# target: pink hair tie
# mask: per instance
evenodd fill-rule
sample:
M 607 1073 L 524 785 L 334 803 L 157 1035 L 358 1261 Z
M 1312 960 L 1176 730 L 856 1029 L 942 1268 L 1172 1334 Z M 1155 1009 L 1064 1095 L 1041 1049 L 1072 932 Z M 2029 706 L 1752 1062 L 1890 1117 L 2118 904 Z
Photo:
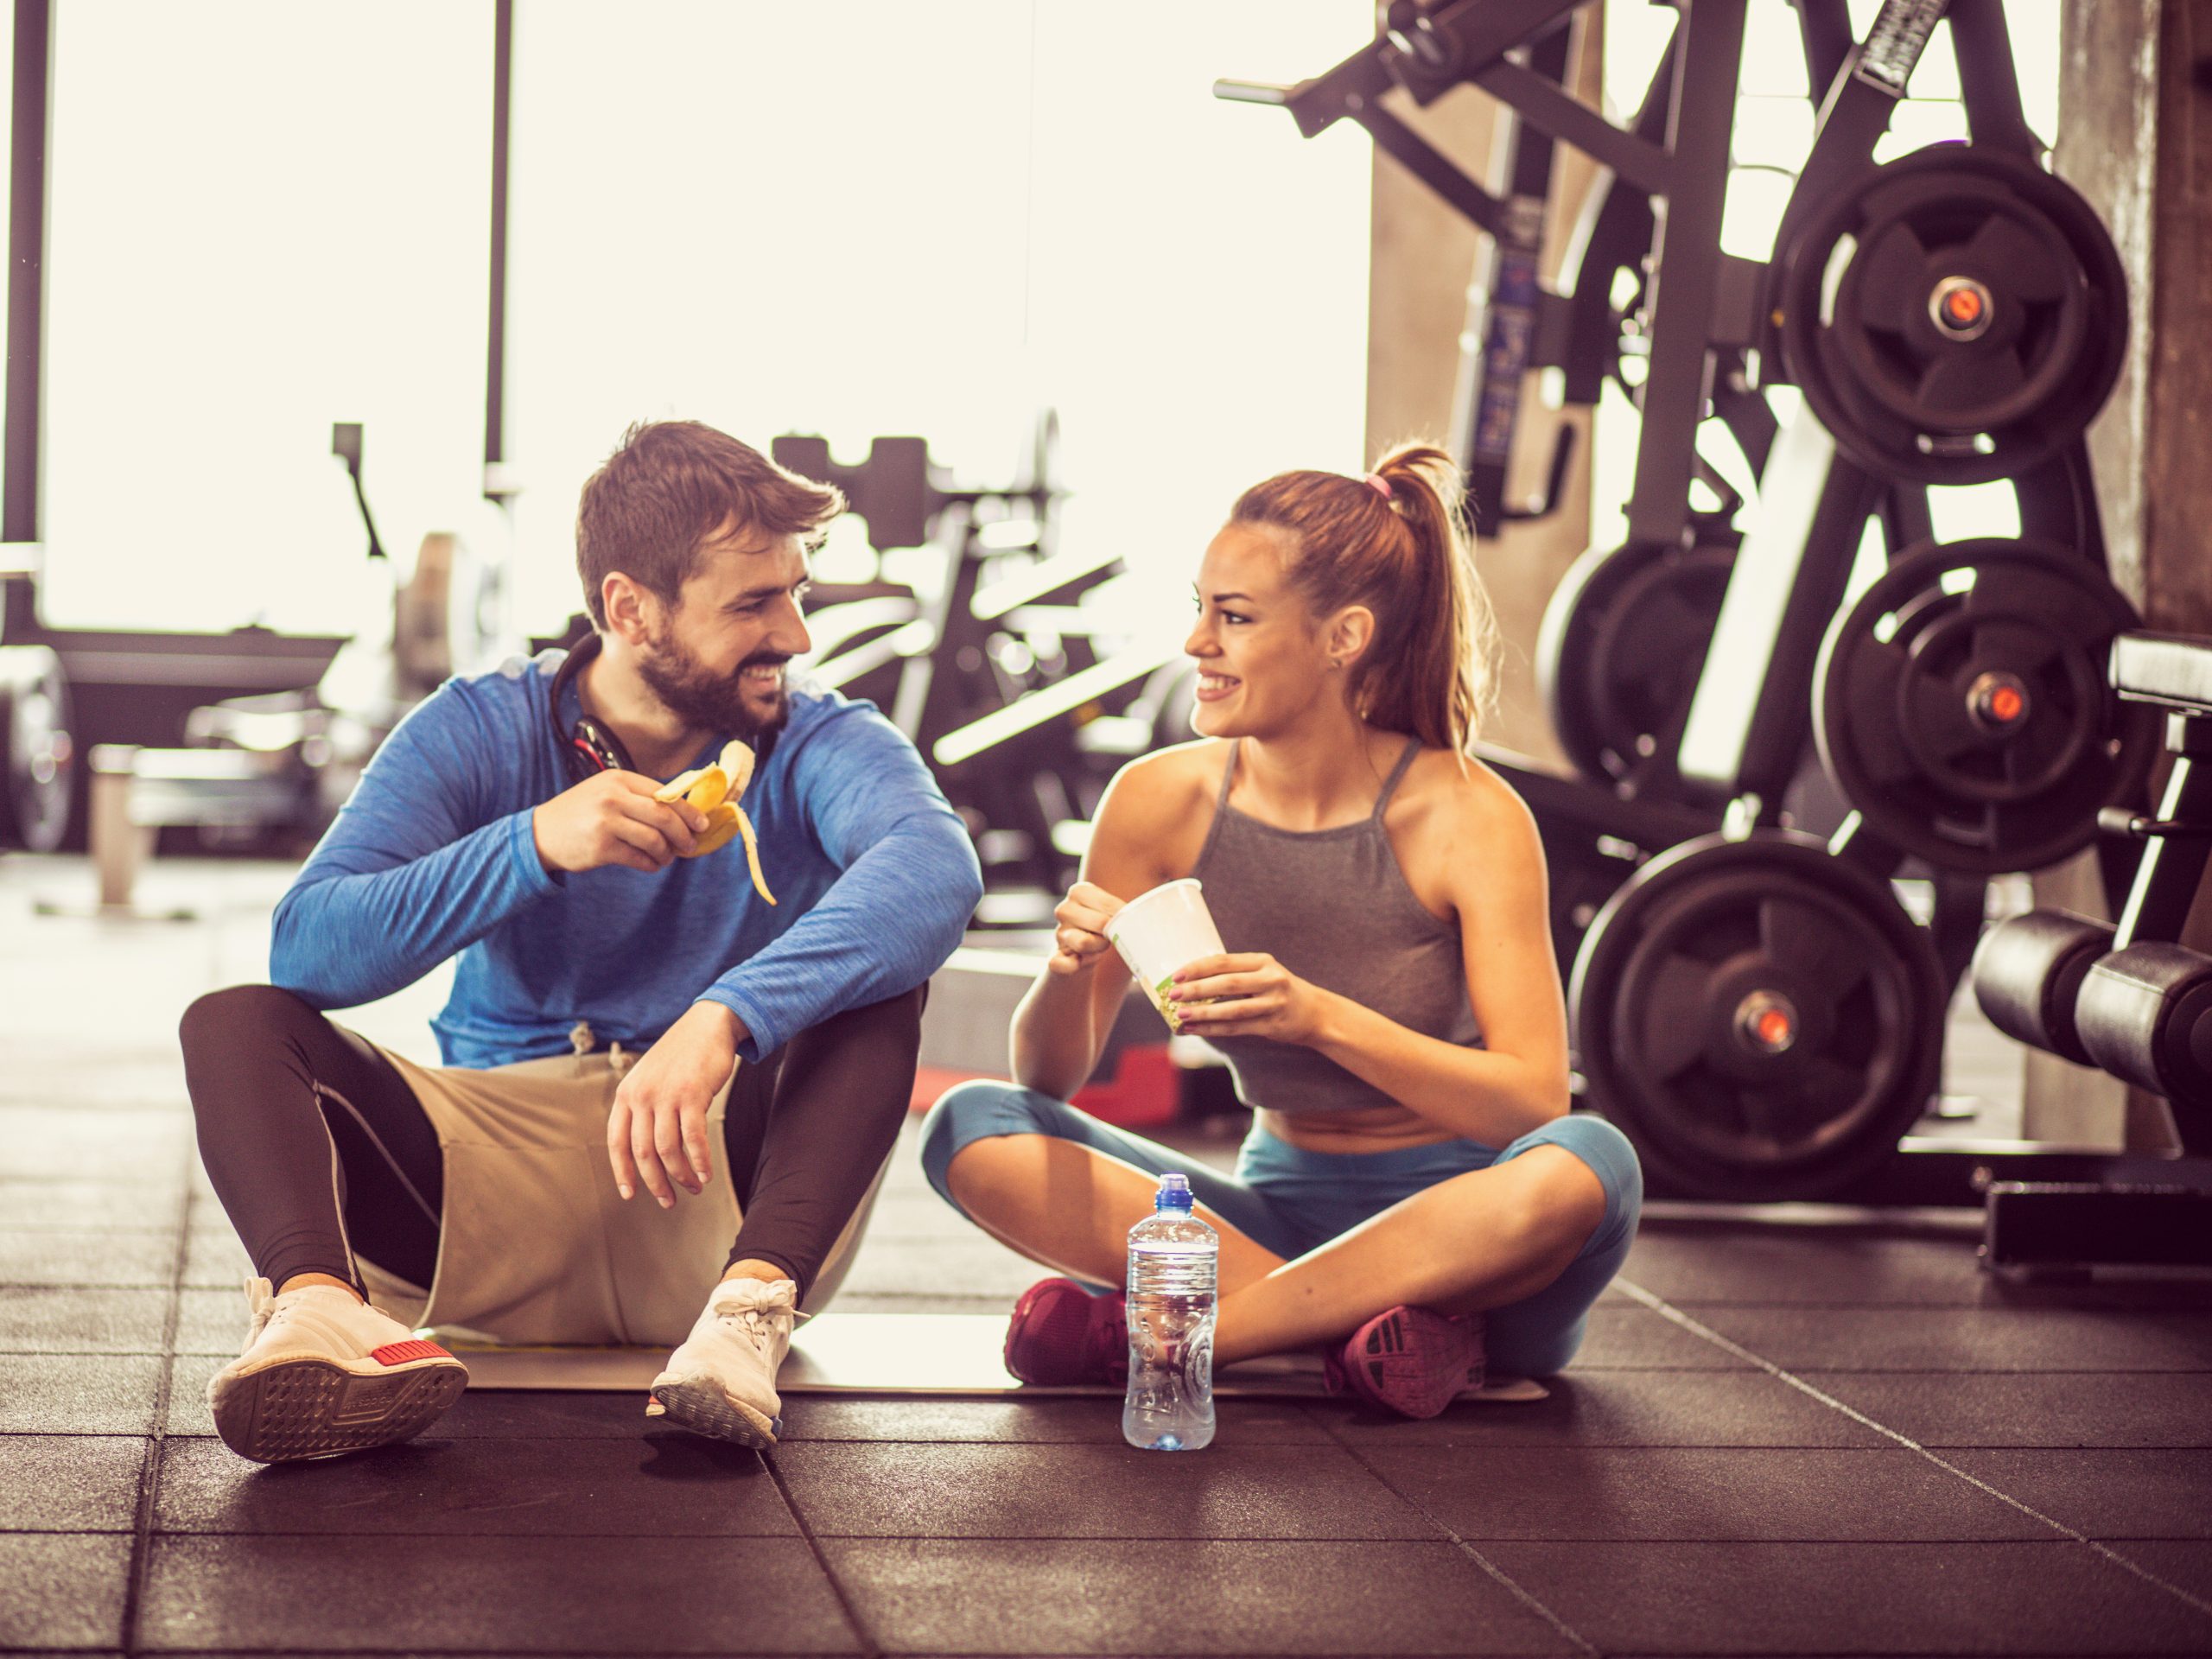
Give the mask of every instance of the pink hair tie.
M 1392 499 L 1393 492 L 1390 485 L 1380 474 L 1370 474 L 1364 480 L 1365 484 L 1375 491 L 1386 500 Z

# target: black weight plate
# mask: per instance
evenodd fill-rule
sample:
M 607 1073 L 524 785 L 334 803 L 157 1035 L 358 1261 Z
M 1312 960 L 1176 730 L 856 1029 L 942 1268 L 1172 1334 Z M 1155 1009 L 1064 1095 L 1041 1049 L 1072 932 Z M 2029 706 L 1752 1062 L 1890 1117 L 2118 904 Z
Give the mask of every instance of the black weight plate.
M 2136 798 L 2155 753 L 2158 720 L 2145 706 L 2119 702 L 2104 687 L 2112 638 L 2138 625 L 2135 611 L 2088 559 L 2047 543 L 1989 538 L 1916 548 L 1901 556 L 1827 631 L 1815 670 L 1815 739 L 1828 776 L 1877 834 L 1940 868 L 1980 874 L 2039 869 L 2081 850 L 2095 838 L 2097 810 Z M 1976 717 L 1974 690 L 2008 676 L 2025 701 L 2025 714 L 2009 726 Z
M 1632 875 L 1592 924 L 1575 963 L 1569 997 L 1577 1053 L 1592 1103 L 1626 1133 L 1652 1171 L 1684 1195 L 1746 1201 L 1814 1198 L 1834 1192 L 1888 1159 L 1924 1110 L 1938 1086 L 1945 997 L 1942 972 L 1925 934 L 1908 918 L 1886 885 L 1830 856 L 1815 838 L 1778 830 L 1734 841 L 1712 835 L 1675 847 Z M 1784 1014 L 1785 1046 L 1763 1046 L 1751 1037 L 1761 1014 Z
M 1734 550 L 1725 547 L 1671 548 L 1632 543 L 1618 550 L 1586 553 L 1570 569 L 1545 608 L 1535 656 L 1539 685 L 1561 747 L 1579 772 L 1609 784 L 1625 778 L 1677 737 L 1688 712 L 1734 562 Z
M 1776 298 L 1786 365 L 1821 422 L 1857 461 L 1879 473 L 1937 485 L 1983 482 L 2024 473 L 2076 438 L 2108 396 L 2125 359 L 2127 303 L 2123 268 L 2101 219 L 2072 188 L 2020 157 L 1956 143 L 1933 145 L 1875 168 L 1805 227 L 1777 264 Z M 1937 327 L 1934 286 L 1945 276 L 1967 280 L 1989 298 L 1980 334 L 1964 339 Z
M 54 851 L 67 832 L 75 752 L 71 731 L 68 687 L 59 658 L 44 646 L 0 647 L 0 845 L 16 845 L 40 853 Z

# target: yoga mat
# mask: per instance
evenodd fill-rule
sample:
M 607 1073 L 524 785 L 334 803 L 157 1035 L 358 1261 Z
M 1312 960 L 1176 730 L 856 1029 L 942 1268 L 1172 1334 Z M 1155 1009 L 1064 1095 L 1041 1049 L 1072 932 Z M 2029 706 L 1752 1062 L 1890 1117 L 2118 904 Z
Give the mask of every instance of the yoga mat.
M 1005 1315 L 842 1313 L 830 1312 L 800 1325 L 777 1382 L 779 1393 L 845 1392 L 1018 1397 L 1118 1394 L 1107 1387 L 1042 1388 L 1020 1383 L 1006 1372 L 1001 1355 L 1007 1322 Z M 473 1389 L 645 1391 L 667 1359 L 666 1348 L 508 1347 L 448 1344 L 467 1365 Z M 1298 1354 L 1250 1361 L 1216 1370 L 1215 1391 L 1218 1396 L 1308 1397 L 1325 1394 L 1320 1357 Z M 1533 1380 L 1500 1378 L 1462 1397 L 1488 1402 L 1527 1402 L 1547 1398 L 1548 1391 Z

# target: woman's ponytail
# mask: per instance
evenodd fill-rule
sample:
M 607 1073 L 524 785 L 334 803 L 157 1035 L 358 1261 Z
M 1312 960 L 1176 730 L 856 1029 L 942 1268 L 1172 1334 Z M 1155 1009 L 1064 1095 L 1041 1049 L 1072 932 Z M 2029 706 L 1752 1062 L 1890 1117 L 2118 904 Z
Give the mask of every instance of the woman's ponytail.
M 1473 564 L 1460 477 L 1445 452 L 1428 445 L 1401 445 L 1388 453 L 1365 480 L 1313 471 L 1282 474 L 1246 492 L 1231 512 L 1231 523 L 1268 524 L 1290 532 L 1294 543 L 1285 575 L 1314 615 L 1325 617 L 1351 604 L 1364 604 L 1376 615 L 1376 638 L 1350 671 L 1345 696 L 1353 712 L 1375 726 L 1417 736 L 1425 745 L 1465 756 L 1495 705 L 1497 632 L 1493 613 Z

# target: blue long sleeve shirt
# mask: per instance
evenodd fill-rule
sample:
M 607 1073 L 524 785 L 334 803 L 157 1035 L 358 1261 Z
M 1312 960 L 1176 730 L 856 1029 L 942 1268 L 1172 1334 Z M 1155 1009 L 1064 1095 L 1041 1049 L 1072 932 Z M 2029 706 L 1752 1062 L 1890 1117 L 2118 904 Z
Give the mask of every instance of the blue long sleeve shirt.
M 774 907 L 753 892 L 741 842 L 651 874 L 618 866 L 551 874 L 536 855 L 531 812 L 570 785 L 547 701 L 563 654 L 550 652 L 480 676 L 449 681 L 410 712 L 389 736 L 275 912 L 270 979 L 324 1010 L 356 1006 L 394 993 L 457 954 L 452 995 L 432 1023 L 447 1065 L 480 1068 L 569 1052 L 570 1029 L 586 1020 L 598 1042 L 642 1049 L 701 999 L 728 1007 L 747 1027 L 740 1057 L 755 1062 L 813 1024 L 922 984 L 957 948 L 982 892 L 978 863 L 966 832 L 909 741 L 869 703 L 794 683 L 789 721 L 743 795 Z M 692 764 L 705 765 L 721 747 L 718 738 Z

